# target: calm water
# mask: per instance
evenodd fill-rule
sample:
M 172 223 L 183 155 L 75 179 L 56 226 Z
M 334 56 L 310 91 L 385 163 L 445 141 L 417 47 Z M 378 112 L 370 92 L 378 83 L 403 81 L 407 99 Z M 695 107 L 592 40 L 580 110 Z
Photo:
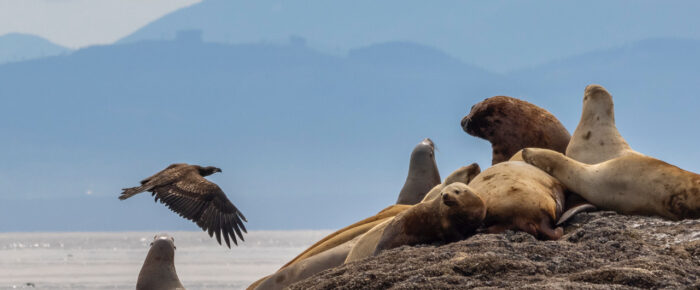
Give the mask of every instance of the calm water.
M 107 233 L 0 233 L 0 289 L 31 288 L 25 283 L 33 283 L 36 289 L 134 289 L 138 274 L 155 232 L 111 232 Z M 246 236 L 246 240 L 241 246 L 230 249 L 219 245 L 204 232 L 169 232 L 175 239 L 176 250 L 175 263 L 179 278 L 187 289 L 243 289 L 257 279 L 273 272 L 314 242 L 327 235 L 331 231 L 252 231 Z

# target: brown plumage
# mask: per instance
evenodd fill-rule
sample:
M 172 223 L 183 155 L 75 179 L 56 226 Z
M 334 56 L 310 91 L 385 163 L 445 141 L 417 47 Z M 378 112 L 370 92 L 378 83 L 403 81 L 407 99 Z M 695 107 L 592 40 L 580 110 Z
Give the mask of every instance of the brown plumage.
M 230 249 L 230 239 L 237 245 L 236 235 L 243 241 L 242 232 L 247 232 L 243 222 L 247 220 L 243 215 L 229 200 L 221 189 L 215 184 L 209 181 L 204 177 L 222 170 L 211 166 L 205 167 L 180 163 L 171 165 L 152 176 L 141 181 L 141 185 L 137 187 L 125 188 L 118 199 L 124 200 L 136 194 L 146 191 L 151 192 L 156 201 L 160 201 L 173 211 L 185 218 L 193 221 L 211 236 L 215 235 L 220 245 L 222 233 L 227 245 Z

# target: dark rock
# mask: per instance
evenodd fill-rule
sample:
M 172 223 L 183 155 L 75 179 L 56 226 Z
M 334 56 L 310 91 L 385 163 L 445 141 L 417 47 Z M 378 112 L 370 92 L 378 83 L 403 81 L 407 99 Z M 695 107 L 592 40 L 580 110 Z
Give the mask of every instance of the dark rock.
M 669 221 L 654 217 L 632 216 L 619 215 L 612 212 L 596 212 L 578 214 L 566 228 L 564 237 L 557 241 L 538 241 L 526 233 L 509 231 L 502 234 L 480 234 L 459 242 L 442 245 L 423 245 L 412 247 L 406 246 L 386 251 L 377 256 L 327 270 L 291 286 L 292 289 L 459 289 L 467 288 L 580 289 L 625 289 L 648 288 L 697 289 L 700 284 L 700 220 Z

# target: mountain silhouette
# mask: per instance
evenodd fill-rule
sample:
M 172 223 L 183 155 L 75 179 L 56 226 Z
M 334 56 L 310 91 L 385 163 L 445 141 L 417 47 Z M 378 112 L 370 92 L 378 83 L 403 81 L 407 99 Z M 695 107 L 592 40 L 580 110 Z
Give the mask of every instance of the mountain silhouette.
M 344 54 L 352 49 L 385 42 L 402 41 L 425 44 L 439 49 L 466 62 L 498 72 L 506 72 L 596 50 L 620 46 L 630 42 L 664 35 L 700 39 L 700 31 L 694 29 L 700 22 L 694 11 L 700 10 L 700 2 L 687 0 L 661 5 L 653 1 L 636 1 L 634 7 L 625 2 L 613 2 L 600 0 L 581 2 L 554 2 L 466 1 L 442 1 L 439 6 L 431 2 L 412 0 L 392 0 L 384 1 L 358 0 L 349 2 L 333 0 L 310 0 L 301 5 L 293 1 L 277 0 L 243 1 L 229 0 L 205 0 L 200 3 L 175 11 L 145 26 L 120 40 L 121 43 L 158 39 L 173 39 L 178 30 L 201 29 L 205 41 L 229 43 L 250 43 L 264 41 L 283 44 L 291 36 L 299 36 L 308 39 L 308 46 L 325 53 Z
M 0 64 L 11 62 L 15 62 L 29 60 L 44 57 L 58 55 L 70 52 L 72 50 L 53 43 L 41 37 L 27 34 L 13 33 L 0 35 Z

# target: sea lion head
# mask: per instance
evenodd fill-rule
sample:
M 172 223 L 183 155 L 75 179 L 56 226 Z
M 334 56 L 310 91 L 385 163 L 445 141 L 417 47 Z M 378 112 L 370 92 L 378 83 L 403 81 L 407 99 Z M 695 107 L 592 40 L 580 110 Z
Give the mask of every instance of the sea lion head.
M 486 206 L 482 199 L 475 193 L 473 189 L 461 182 L 455 182 L 443 188 L 440 195 L 440 212 L 443 218 L 442 225 L 444 229 L 452 228 L 457 230 L 463 234 L 473 233 L 482 223 L 486 214 Z
M 435 145 L 431 139 L 426 138 L 417 144 L 411 154 L 408 174 L 405 182 L 400 192 L 397 200 L 397 204 L 401 204 L 414 205 L 421 201 L 424 197 L 435 185 L 440 184 L 441 180 L 435 159 Z
M 434 142 L 429 138 L 425 138 L 417 145 L 412 152 L 411 157 L 411 162 L 410 166 L 414 166 L 414 163 L 416 166 L 425 165 L 431 165 L 436 162 L 434 160 L 434 155 L 435 147 Z
M 209 166 L 205 167 L 199 167 L 198 170 L 201 176 L 208 176 L 218 172 L 222 172 L 223 171 L 219 168 L 212 166 Z
M 614 106 L 611 94 L 602 86 L 595 84 L 590 84 L 585 89 L 583 101 L 583 113 L 584 119 L 597 119 L 594 121 L 607 120 L 614 120 Z
M 503 120 L 507 118 L 505 108 L 510 107 L 515 107 L 515 104 L 512 98 L 504 96 L 497 96 L 486 99 L 472 106 L 469 114 L 462 119 L 461 124 L 464 131 L 471 135 L 489 140 L 492 137 L 496 135 L 497 131 L 502 125 Z
M 154 236 L 154 240 L 150 244 L 150 249 L 146 260 L 165 262 L 171 262 L 174 260 L 174 256 L 176 247 L 174 244 L 174 238 L 166 234 L 160 234 Z
M 421 177 L 425 175 L 427 177 L 431 177 L 435 175 L 439 176 L 439 173 L 437 173 L 437 167 L 435 159 L 435 146 L 433 142 L 430 138 L 426 138 L 417 145 L 415 147 L 411 154 L 410 162 L 409 167 L 409 176 Z

